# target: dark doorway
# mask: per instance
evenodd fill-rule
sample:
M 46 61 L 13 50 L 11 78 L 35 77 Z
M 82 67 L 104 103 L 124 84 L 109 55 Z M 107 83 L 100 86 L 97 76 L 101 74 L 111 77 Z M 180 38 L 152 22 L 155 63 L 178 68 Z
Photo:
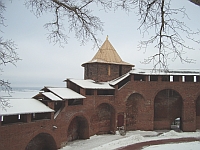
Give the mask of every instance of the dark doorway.
M 172 125 L 174 121 L 175 122 L 177 118 L 180 118 L 182 117 L 182 99 L 181 95 L 177 92 L 171 89 L 166 89 L 161 91 L 159 91 L 154 100 L 154 129 L 156 130 L 160 130 L 165 129 L 170 130 Z M 181 125 L 182 123 L 181 118 L 180 121 L 179 129 L 181 129 L 182 126 Z
M 57 147 L 54 139 L 50 134 L 46 133 L 40 133 L 31 140 L 26 147 L 25 150 L 57 150 Z
M 120 114 L 118 114 L 117 123 L 117 127 L 121 127 L 124 126 L 124 114 L 122 113 Z
M 200 96 L 199 96 L 196 101 L 196 129 L 200 129 Z
M 92 115 L 91 120 L 92 128 L 93 132 L 95 132 L 97 134 L 107 134 L 114 133 L 115 129 L 115 121 L 116 123 L 115 116 L 115 111 L 113 107 L 109 104 L 105 103 L 101 103 L 103 104 L 98 105 L 96 109 L 94 114 Z
M 127 100 L 126 105 L 126 129 L 127 131 L 141 129 L 145 126 L 146 122 L 147 123 L 145 119 L 144 121 L 144 116 L 148 115 L 147 114 L 147 113 L 144 106 L 144 98 L 141 94 L 137 93 L 134 93 L 130 95 Z M 139 124 L 138 120 L 140 120 L 140 124 Z M 141 126 L 141 124 L 142 124 L 144 125 Z
M 79 139 L 85 139 L 89 138 L 89 128 L 88 123 L 85 117 L 81 116 L 76 116 L 71 122 L 68 128 L 68 133 L 67 138 L 68 136 L 68 141 L 71 141 Z

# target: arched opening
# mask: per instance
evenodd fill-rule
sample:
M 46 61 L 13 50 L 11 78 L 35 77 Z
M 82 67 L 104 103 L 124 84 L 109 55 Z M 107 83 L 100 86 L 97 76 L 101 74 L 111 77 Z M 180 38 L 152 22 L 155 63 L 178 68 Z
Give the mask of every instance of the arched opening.
M 171 128 L 170 126 L 171 129 L 176 131 L 180 131 L 180 124 L 181 126 L 180 122 L 180 118 L 176 118 L 171 124 Z
M 57 148 L 56 143 L 54 139 L 50 134 L 46 133 L 40 133 L 31 140 L 26 147 L 25 150 L 57 150 Z
M 126 105 L 126 130 L 132 130 L 143 129 L 147 128 L 145 127 L 148 123 L 144 121 L 144 116 L 148 114 L 146 113 L 145 112 L 144 102 L 144 98 L 141 94 L 135 93 L 134 93 L 130 95 L 127 100 Z
M 200 129 L 200 96 L 199 96 L 196 101 L 196 129 Z
M 70 123 L 69 127 L 68 128 L 68 136 L 67 134 L 68 141 L 71 141 L 79 139 L 88 139 L 89 137 L 89 128 L 88 123 L 86 118 L 82 116 L 78 116 L 74 117 Z
M 161 91 L 156 95 L 156 96 L 154 100 L 154 129 L 156 130 L 165 129 L 169 129 L 167 130 L 173 129 L 177 130 L 181 129 L 182 121 L 181 122 L 182 112 L 182 98 L 180 94 L 174 90 L 170 89 L 166 89 Z M 173 125 L 178 122 L 179 122 L 179 125 L 177 126 Z
M 114 133 L 115 129 L 115 111 L 113 107 L 109 104 L 105 103 L 100 104 L 97 108 L 96 107 L 95 113 L 92 117 L 91 119 L 92 129 L 95 134 L 107 134 Z

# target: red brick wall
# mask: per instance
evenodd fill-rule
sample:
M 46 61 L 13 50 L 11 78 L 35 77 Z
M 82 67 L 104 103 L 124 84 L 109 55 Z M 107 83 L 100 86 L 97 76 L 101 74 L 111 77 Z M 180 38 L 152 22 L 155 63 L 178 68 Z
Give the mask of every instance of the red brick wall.
M 200 116 L 197 116 L 196 119 L 196 129 L 200 129 Z
M 120 76 L 120 74 L 122 75 L 130 71 L 132 67 L 131 66 L 121 65 L 114 64 L 98 63 L 93 63 L 89 64 L 85 64 L 84 69 L 84 79 L 91 79 L 95 81 L 100 82 L 109 81 L 114 79 Z M 110 67 L 110 76 L 108 72 L 108 70 Z M 121 67 L 121 74 L 120 71 L 120 65 Z
M 199 129 L 200 129 L 200 95 L 196 101 L 196 128 Z
M 188 83 L 176 82 L 162 82 L 161 80 L 157 81 L 133 81 L 133 80 L 129 82 L 119 90 L 116 91 L 116 101 L 118 101 L 119 109 L 119 111 L 125 111 L 124 104 L 128 98 L 132 93 L 138 93 L 142 95 L 144 97 L 145 101 L 143 106 L 142 107 L 149 113 L 146 113 L 145 117 L 141 118 L 139 118 L 139 122 L 144 118 L 146 119 L 146 123 L 141 124 L 139 127 L 139 125 L 135 128 L 144 128 L 147 130 L 152 130 L 159 124 L 155 122 L 154 121 L 154 102 L 155 98 L 158 93 L 159 92 L 165 89 L 171 89 L 178 92 L 181 96 L 182 100 L 181 114 L 182 120 L 182 129 L 185 131 L 194 131 L 196 130 L 195 123 L 196 118 L 195 115 L 195 104 L 194 104 L 200 92 L 199 91 L 200 84 L 198 83 L 186 82 Z M 167 124 L 168 128 L 169 128 L 169 123 L 164 123 L 167 122 L 172 122 L 172 120 L 168 121 L 163 119 L 163 123 L 161 121 L 161 124 Z M 176 114 L 178 113 L 176 109 L 174 108 L 175 109 L 171 110 L 171 114 Z M 176 116 L 172 117 L 175 119 Z
M 159 121 L 154 121 L 154 129 L 157 130 L 161 130 L 165 129 L 166 131 L 166 129 L 169 130 L 170 130 L 171 121 L 169 120 L 163 120 Z
M 135 124 L 126 129 L 133 130 L 152 130 L 156 128 L 168 128 L 170 123 L 172 122 L 167 119 L 159 121 L 154 121 L 154 103 L 156 95 L 161 91 L 167 89 L 171 89 L 177 92 L 181 96 L 182 102 L 181 114 L 182 126 L 183 131 L 195 131 L 197 126 L 198 128 L 200 123 L 199 117 L 196 117 L 196 101 L 200 93 L 200 83 L 184 82 L 186 83 L 178 82 L 162 82 L 161 80 L 149 82 L 150 81 L 134 81 L 133 74 L 131 80 L 127 83 L 120 89 L 115 89 L 115 96 L 98 96 L 96 90 L 94 91 L 94 95 L 85 96 L 88 97 L 83 100 L 83 105 L 73 106 L 68 106 L 67 100 L 65 103 L 65 107 L 57 117 L 56 119 L 48 120 L 41 120 L 33 122 L 25 123 L 0 126 L 0 149 L 12 150 L 13 149 L 24 149 L 33 138 L 40 133 L 47 133 L 51 135 L 54 139 L 58 148 L 65 145 L 68 140 L 68 135 L 70 124 L 76 116 L 77 117 L 84 118 L 88 125 L 88 129 L 84 130 L 84 138 L 89 138 L 89 136 L 99 133 L 102 129 L 99 125 L 104 127 L 103 131 L 116 131 L 117 114 L 120 113 L 124 114 L 125 123 L 124 123 L 126 128 L 126 118 L 127 120 L 132 116 L 127 116 L 127 102 L 131 99 L 134 101 L 131 103 L 133 110 L 133 116 L 135 119 Z M 104 119 L 98 116 L 98 112 L 101 112 L 105 110 L 109 114 L 109 118 L 111 118 L 111 122 L 108 122 L 106 118 Z M 84 94 L 84 89 L 80 89 L 81 93 Z M 175 108 L 170 111 L 176 113 Z M 53 126 L 58 127 L 54 130 Z M 101 106 L 103 103 L 105 107 Z M 107 107 L 108 105 L 108 109 L 103 109 Z M 132 94 L 137 96 L 131 96 Z
M 15 149 L 18 150 L 25 149 L 28 144 L 34 137 L 40 133 L 47 133 L 53 137 L 54 137 L 58 148 L 61 141 L 57 135 L 56 137 L 57 132 L 56 134 L 57 131 L 53 129 L 52 124 L 53 126 L 53 120 L 41 120 L 43 121 L 39 121 L 28 123 L 17 124 L 13 124 L 2 126 L 0 128 L 0 136 L 1 134 L 0 143 L 0 149 L 3 150 L 11 150 Z

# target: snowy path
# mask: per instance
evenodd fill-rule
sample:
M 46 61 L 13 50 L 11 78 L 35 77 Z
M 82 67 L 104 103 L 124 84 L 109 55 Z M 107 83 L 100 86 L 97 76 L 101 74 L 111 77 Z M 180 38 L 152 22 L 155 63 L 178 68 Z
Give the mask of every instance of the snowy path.
M 155 145 L 144 148 L 143 150 L 199 150 L 200 148 L 200 142 L 196 141 L 194 142 L 183 143 L 171 144 Z
M 186 137 L 200 137 L 200 132 L 188 132 L 178 133 L 174 131 L 170 131 L 159 135 L 158 136 L 159 132 L 153 131 L 130 131 L 124 136 L 118 135 L 120 134 L 112 135 L 95 135 L 90 137 L 90 139 L 84 140 L 79 140 L 67 143 L 69 144 L 63 148 L 59 150 L 75 150 L 73 149 L 80 150 L 97 150 L 114 149 L 136 143 L 141 142 L 155 140 L 168 139 Z M 194 145 L 196 145 L 195 144 L 191 144 L 190 147 Z M 200 142 L 198 143 L 200 147 Z M 183 148 L 180 150 L 184 150 Z

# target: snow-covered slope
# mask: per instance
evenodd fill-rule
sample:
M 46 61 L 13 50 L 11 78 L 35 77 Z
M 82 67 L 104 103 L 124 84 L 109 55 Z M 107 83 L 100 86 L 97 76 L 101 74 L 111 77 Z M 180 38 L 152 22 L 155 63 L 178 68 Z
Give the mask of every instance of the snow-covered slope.
M 165 132 L 162 134 L 159 133 L 161 132 L 151 131 L 141 131 L 137 130 L 139 131 L 134 131 L 126 132 L 128 133 L 124 136 L 122 136 L 117 133 L 116 135 L 95 135 L 86 140 L 79 140 L 71 142 L 70 142 L 63 148 L 60 150 L 75 150 L 73 149 L 80 150 L 105 150 L 109 149 L 109 150 L 113 149 L 117 149 L 117 148 L 129 145 L 136 143 L 147 141 L 155 140 L 168 139 L 186 137 L 200 137 L 200 133 L 199 131 L 195 132 L 185 132 L 179 133 L 172 130 L 167 132 Z M 200 148 L 200 142 L 198 142 L 194 144 L 192 143 L 191 142 L 190 147 L 198 145 Z M 184 145 L 182 149 L 181 147 L 181 150 L 184 150 Z

